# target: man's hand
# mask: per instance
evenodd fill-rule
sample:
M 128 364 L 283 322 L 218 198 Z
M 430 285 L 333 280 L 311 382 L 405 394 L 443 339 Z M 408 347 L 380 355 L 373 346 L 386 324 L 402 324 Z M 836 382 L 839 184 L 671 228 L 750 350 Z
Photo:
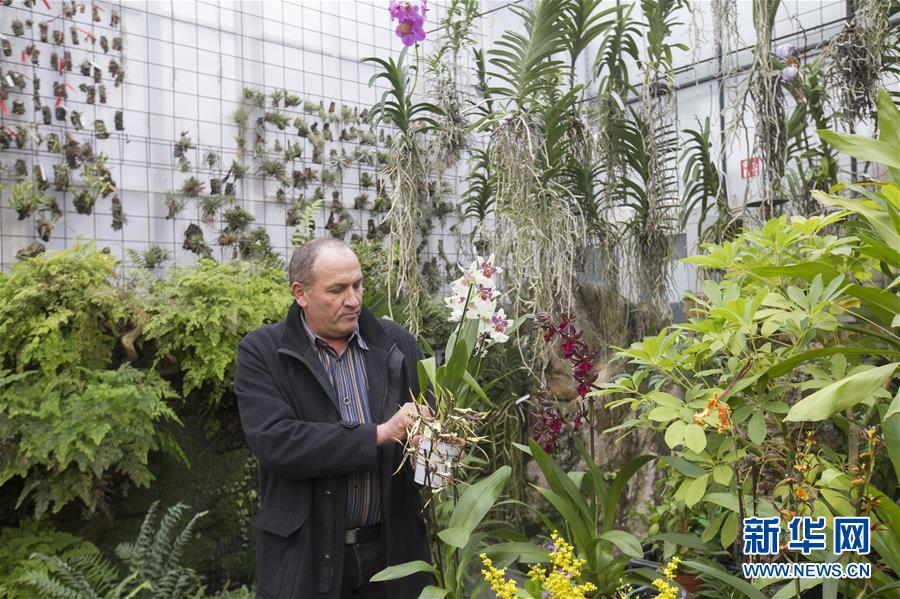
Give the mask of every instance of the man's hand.
M 426 405 L 420 405 L 413 402 L 407 402 L 386 422 L 378 425 L 377 430 L 377 445 L 379 446 L 394 442 L 402 442 L 406 439 L 408 427 L 412 424 L 417 417 L 421 416 L 427 419 L 432 417 L 431 409 Z

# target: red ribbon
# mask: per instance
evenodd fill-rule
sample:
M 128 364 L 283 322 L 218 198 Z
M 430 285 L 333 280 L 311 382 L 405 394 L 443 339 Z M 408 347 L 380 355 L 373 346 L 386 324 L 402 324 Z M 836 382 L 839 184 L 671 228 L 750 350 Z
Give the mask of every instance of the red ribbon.
M 79 27 L 75 28 L 87 37 L 91 39 L 92 41 L 96 39 L 94 35 L 90 32 L 83 29 Z
M 63 100 L 63 97 L 60 95 L 56 97 L 55 107 L 59 107 Z
M 43 0 L 44 5 L 46 6 L 47 10 L 52 10 L 51 7 L 51 6 L 48 0 Z
M 0 113 L 4 114 L 8 112 L 8 109 L 4 101 L 0 97 Z
M 25 50 L 22 50 L 21 55 L 21 62 L 23 62 L 23 64 L 26 60 L 26 54 Z

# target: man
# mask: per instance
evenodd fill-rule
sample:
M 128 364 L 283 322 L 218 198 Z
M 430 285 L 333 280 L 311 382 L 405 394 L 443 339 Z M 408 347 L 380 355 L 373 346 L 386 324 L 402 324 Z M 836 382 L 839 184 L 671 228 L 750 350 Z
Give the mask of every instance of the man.
M 257 597 L 272 599 L 416 598 L 431 576 L 423 573 L 388 583 L 369 583 L 370 577 L 385 566 L 413 560 L 430 561 L 420 494 L 407 465 L 396 474 L 408 425 L 420 409 L 408 400 L 418 392 L 416 364 L 422 353 L 411 335 L 395 323 L 374 318 L 363 306 L 362 276 L 358 259 L 348 245 L 334 239 L 318 239 L 295 250 L 288 271 L 294 303 L 284 321 L 250 332 L 239 344 L 235 384 L 242 424 L 249 446 L 259 461 L 261 509 L 252 522 L 257 531 Z

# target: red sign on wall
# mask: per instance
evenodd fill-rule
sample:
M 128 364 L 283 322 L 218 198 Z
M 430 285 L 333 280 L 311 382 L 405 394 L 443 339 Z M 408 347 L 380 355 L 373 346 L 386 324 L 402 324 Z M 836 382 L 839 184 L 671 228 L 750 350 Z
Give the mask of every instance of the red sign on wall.
M 759 176 L 760 164 L 759 158 L 755 157 L 750 158 L 742 159 L 740 163 L 741 175 L 742 180 L 743 179 Z

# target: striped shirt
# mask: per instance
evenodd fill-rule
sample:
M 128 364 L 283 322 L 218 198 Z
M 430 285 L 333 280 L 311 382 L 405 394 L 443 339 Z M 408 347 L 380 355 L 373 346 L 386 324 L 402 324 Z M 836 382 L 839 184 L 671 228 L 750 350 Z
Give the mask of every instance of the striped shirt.
M 340 355 L 325 341 L 319 337 L 310 329 L 301 310 L 301 321 L 310 341 L 316 349 L 339 403 L 342 421 L 353 423 L 371 423 L 372 419 L 368 399 L 368 386 L 364 354 L 369 348 L 357 329 L 348 339 L 345 351 Z M 348 478 L 348 490 L 346 528 L 353 528 L 375 524 L 381 521 L 380 482 L 377 472 L 359 471 L 350 474 Z

